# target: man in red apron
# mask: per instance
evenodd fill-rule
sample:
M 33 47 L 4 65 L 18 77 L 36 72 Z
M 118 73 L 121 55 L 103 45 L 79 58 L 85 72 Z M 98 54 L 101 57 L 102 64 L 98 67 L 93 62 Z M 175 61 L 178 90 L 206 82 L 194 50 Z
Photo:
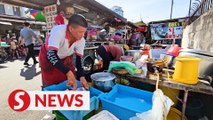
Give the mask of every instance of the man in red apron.
M 81 15 L 74 15 L 70 17 L 68 25 L 61 25 L 55 26 L 47 37 L 45 43 L 41 48 L 39 55 L 39 59 L 40 63 L 42 78 L 43 87 L 48 86 L 53 84 L 57 84 L 66 80 L 68 80 L 67 85 L 68 86 L 72 86 L 74 91 L 75 89 L 76 91 L 77 86 L 75 74 L 75 67 L 73 66 L 72 59 L 71 55 L 76 54 L 76 66 L 77 70 L 76 74 L 78 79 L 80 79 L 80 81 L 81 85 L 87 89 L 88 85 L 86 80 L 84 76 L 84 72 L 82 67 L 81 64 L 81 58 L 83 57 L 83 53 L 85 44 L 85 40 L 83 37 L 87 27 L 87 22 L 83 16 Z

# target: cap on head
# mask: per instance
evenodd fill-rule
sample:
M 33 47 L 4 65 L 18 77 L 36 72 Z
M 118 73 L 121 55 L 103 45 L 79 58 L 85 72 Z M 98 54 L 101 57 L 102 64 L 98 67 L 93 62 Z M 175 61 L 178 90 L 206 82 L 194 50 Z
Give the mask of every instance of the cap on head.
M 74 24 L 79 25 L 83 27 L 87 28 L 88 24 L 84 16 L 79 14 L 75 14 L 73 15 L 69 18 L 68 26 L 69 25 Z

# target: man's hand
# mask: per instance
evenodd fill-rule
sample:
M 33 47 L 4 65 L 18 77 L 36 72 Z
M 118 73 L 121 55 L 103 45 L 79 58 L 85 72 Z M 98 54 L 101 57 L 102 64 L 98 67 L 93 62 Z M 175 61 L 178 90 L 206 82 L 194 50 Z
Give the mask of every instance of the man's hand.
M 43 41 L 38 37 L 40 36 L 35 36 L 35 39 L 41 44 L 43 44 Z
M 71 72 L 73 71 L 69 71 L 66 75 L 68 80 L 67 85 L 67 86 L 71 86 L 74 88 L 72 89 L 74 92 L 77 88 L 77 86 L 76 79 L 73 73 Z
M 88 85 L 86 80 L 85 77 L 80 77 L 80 81 L 81 85 L 82 86 L 86 89 L 88 90 L 89 89 L 89 85 Z
M 43 41 L 39 39 L 40 40 L 38 40 L 41 45 L 43 44 Z

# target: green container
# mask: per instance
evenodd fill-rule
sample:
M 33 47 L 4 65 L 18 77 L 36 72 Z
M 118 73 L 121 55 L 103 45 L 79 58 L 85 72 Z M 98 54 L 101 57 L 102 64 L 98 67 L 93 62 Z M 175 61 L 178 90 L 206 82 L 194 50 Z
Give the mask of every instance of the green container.
M 7 43 L 5 42 L 1 42 L 1 46 L 7 46 Z
M 57 110 L 53 110 L 52 113 L 56 115 L 56 120 L 68 120 L 65 116 L 58 111 Z

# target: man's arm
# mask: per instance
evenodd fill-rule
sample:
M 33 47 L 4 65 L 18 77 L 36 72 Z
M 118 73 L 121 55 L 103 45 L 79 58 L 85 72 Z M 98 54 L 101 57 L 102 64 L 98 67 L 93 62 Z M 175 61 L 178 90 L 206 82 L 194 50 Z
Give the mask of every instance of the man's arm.
M 68 79 L 67 86 L 73 86 L 73 90 L 76 90 L 77 88 L 77 86 L 76 79 L 74 75 L 70 69 L 64 65 L 64 64 L 60 59 L 57 54 L 57 52 L 58 51 L 54 50 L 49 49 L 47 53 L 47 58 L 50 63 L 56 68 L 67 76 L 67 81 Z
M 39 37 L 39 36 L 34 33 L 32 29 L 31 31 L 32 35 L 41 45 L 43 42 Z
M 80 81 L 81 85 L 82 86 L 86 89 L 89 89 L 89 85 L 88 85 L 86 80 L 84 76 L 84 71 L 82 67 L 81 61 L 81 57 L 83 57 L 76 54 L 76 63 L 77 73 L 77 77 Z
M 57 54 L 57 51 L 55 50 L 50 50 L 52 49 L 48 50 L 47 55 L 47 60 L 55 67 L 66 75 L 68 73 L 70 69 L 63 64 L 63 62 L 62 62 Z
M 20 36 L 18 40 L 19 42 L 19 44 L 23 45 L 24 44 L 24 40 L 23 37 Z
M 43 44 L 43 41 L 38 37 L 40 36 L 35 36 L 34 38 L 41 44 Z
M 82 59 L 81 61 L 81 56 L 76 55 L 76 66 L 77 70 L 76 75 L 77 73 L 77 77 L 79 80 L 81 76 L 82 78 L 84 75 L 84 71 L 82 67 L 82 61 L 81 63 Z

